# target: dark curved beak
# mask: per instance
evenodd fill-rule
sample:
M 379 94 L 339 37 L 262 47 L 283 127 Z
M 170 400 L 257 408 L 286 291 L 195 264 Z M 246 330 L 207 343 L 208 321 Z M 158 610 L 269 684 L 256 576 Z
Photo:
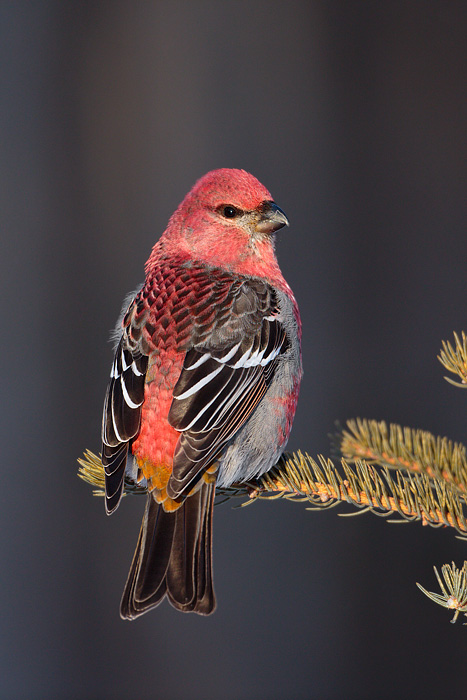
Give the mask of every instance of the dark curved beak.
M 277 231 L 283 227 L 289 225 L 289 222 L 285 214 L 280 207 L 270 200 L 262 204 L 260 210 L 260 217 L 256 225 L 256 230 L 261 233 L 272 233 Z

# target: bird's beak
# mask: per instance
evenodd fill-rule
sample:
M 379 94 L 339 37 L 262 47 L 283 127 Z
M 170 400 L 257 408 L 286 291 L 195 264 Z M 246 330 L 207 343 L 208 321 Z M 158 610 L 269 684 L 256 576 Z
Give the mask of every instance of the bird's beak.
M 256 231 L 260 233 L 273 233 L 285 226 L 289 226 L 289 222 L 284 212 L 273 201 L 263 202 L 259 211 L 260 216 L 256 224 Z

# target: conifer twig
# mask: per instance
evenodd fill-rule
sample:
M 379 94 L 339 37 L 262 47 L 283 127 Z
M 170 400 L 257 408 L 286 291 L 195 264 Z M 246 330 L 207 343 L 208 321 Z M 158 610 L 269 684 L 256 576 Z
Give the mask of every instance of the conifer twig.
M 445 437 L 435 436 L 428 432 L 405 427 L 395 424 L 388 425 L 383 421 L 357 419 L 347 421 L 347 429 L 342 430 L 335 438 L 342 455 L 348 460 L 363 459 L 393 469 L 398 469 L 425 474 L 430 478 L 448 482 L 455 486 L 462 494 L 467 494 L 467 461 L 466 448 L 460 443 L 455 443 Z
M 398 471 L 394 479 L 386 467 L 380 474 L 375 468 L 360 459 L 353 466 L 343 459 L 339 469 L 332 461 L 321 456 L 315 460 L 308 455 L 300 452 L 283 456 L 275 467 L 257 480 L 220 490 L 220 494 L 229 498 L 237 496 L 248 497 L 247 504 L 257 499 L 283 498 L 310 503 L 313 508 L 323 509 L 341 502 L 346 502 L 360 510 L 369 510 L 377 514 L 396 514 L 404 520 L 421 520 L 424 525 L 453 527 L 462 535 L 467 535 L 467 522 L 457 490 L 445 482 L 439 481 L 432 482 L 425 474 L 409 473 L 406 477 Z M 103 495 L 104 475 L 99 457 L 88 450 L 80 461 L 79 476 L 95 487 L 94 495 Z M 145 488 L 125 480 L 125 492 L 136 494 L 145 493 Z
M 467 613 L 467 560 L 461 569 L 458 569 L 452 561 L 451 566 L 447 564 L 443 565 L 441 570 L 445 586 L 435 566 L 434 569 L 435 574 L 442 592 L 441 594 L 430 592 L 428 591 L 418 583 L 416 584 L 423 593 L 434 602 L 448 609 L 455 610 L 454 616 L 451 622 L 455 623 L 460 612 Z
M 465 332 L 462 332 L 462 338 L 459 338 L 458 334 L 454 332 L 455 348 L 447 341 L 442 341 L 442 349 L 438 358 L 443 365 L 448 371 L 458 375 L 462 382 L 457 382 L 448 377 L 444 377 L 447 381 L 456 386 L 462 388 L 467 388 L 467 336 Z

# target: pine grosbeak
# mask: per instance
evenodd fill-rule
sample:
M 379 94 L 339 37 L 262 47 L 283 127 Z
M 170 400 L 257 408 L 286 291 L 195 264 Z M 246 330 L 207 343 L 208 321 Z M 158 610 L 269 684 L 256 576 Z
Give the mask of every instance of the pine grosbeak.
M 121 617 L 131 620 L 159 604 L 165 596 L 176 609 L 208 615 L 216 608 L 212 577 L 212 520 L 215 486 L 224 487 L 262 475 L 277 462 L 289 438 L 302 375 L 300 342 L 301 328 L 297 303 L 278 266 L 274 250 L 274 233 L 289 222 L 262 183 L 244 170 L 222 169 L 209 172 L 197 182 L 172 216 L 165 232 L 155 245 L 145 266 L 145 285 L 135 294 L 118 327 L 118 340 L 104 407 L 102 433 L 103 443 L 102 462 L 105 469 L 107 513 L 111 513 L 118 507 L 126 477 L 147 485 L 148 497 L 138 542 L 121 603 Z

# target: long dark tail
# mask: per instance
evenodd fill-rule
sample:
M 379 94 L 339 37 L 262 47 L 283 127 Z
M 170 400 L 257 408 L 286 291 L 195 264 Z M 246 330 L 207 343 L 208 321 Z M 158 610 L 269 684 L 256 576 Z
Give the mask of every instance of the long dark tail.
M 149 493 L 136 549 L 122 598 L 120 612 L 122 619 L 133 619 L 158 605 L 165 596 L 174 607 L 181 611 L 209 615 L 216 607 L 212 578 L 212 521 L 215 484 L 203 484 L 198 491 L 186 499 L 179 509 L 171 513 L 165 512 Z

